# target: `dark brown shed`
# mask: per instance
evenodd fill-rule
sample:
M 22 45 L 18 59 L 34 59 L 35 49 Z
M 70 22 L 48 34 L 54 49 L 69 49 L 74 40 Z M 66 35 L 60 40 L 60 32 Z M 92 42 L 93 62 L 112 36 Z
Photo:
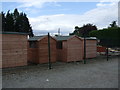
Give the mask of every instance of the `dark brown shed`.
M 75 61 L 79 61 L 83 59 L 82 57 L 83 53 L 82 55 L 83 51 L 82 53 L 83 49 L 82 51 L 82 39 L 74 35 L 72 36 L 58 36 L 54 37 L 57 39 L 57 60 L 60 61 L 68 62 Z
M 27 35 L 26 33 L 12 32 L 4 32 L 0 34 L 0 37 L 2 37 L 2 40 L 0 42 L 0 46 L 2 46 L 2 50 L 1 48 L 0 52 L 2 52 L 2 61 L 0 63 L 2 63 L 2 66 L 0 66 L 2 68 L 11 67 L 22 66 L 27 65 Z
M 28 47 L 28 62 L 37 63 L 48 63 L 48 36 L 47 35 L 45 36 L 36 36 L 29 38 L 28 43 L 29 44 Z M 51 62 L 56 62 L 56 39 L 55 39 L 52 37 L 50 37 L 50 42 L 51 56 Z

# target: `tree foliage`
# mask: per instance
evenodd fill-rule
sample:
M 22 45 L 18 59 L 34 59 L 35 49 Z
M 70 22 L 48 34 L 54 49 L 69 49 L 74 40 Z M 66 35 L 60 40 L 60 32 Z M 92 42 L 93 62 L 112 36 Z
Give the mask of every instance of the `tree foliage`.
M 2 18 L 2 30 L 5 31 L 5 27 L 6 23 L 5 13 L 1 12 L 1 14 L 0 14 Z
M 119 44 L 120 40 L 120 34 L 119 36 L 120 32 L 120 27 L 116 26 L 117 25 L 112 25 L 112 26 L 105 29 L 97 30 L 99 31 L 94 31 L 90 32 L 90 36 L 95 37 L 96 37 L 100 40 L 99 44 L 103 46 L 110 47 L 120 47 L 120 42 Z
M 97 30 L 97 27 L 95 25 L 91 24 L 85 24 L 87 25 L 83 25 L 82 27 L 75 26 L 75 29 L 73 33 L 70 33 L 70 35 L 75 35 L 83 37 L 85 35 L 87 37 L 89 37 L 89 32 L 94 31 L 92 30 Z
M 9 31 L 13 30 L 14 32 L 14 25 L 13 14 L 11 13 L 9 13 L 9 10 L 7 13 L 5 23 L 6 21 L 5 28 L 4 32 L 5 31 L 7 30 L 8 31 Z
M 30 38 L 31 36 L 35 36 L 33 34 L 32 27 L 31 27 L 28 19 L 26 14 L 22 12 L 20 14 L 16 8 L 13 13 L 9 13 L 11 12 L 9 10 L 5 16 L 5 13 L 1 12 L 2 18 L 2 31 L 5 32 L 20 32 L 29 33 Z
M 110 25 L 110 27 L 118 27 L 116 23 L 116 21 L 113 21 Z
M 81 36 L 81 33 L 79 31 L 79 27 L 77 26 L 75 26 L 75 29 L 72 34 L 71 32 L 69 35 L 74 35 Z

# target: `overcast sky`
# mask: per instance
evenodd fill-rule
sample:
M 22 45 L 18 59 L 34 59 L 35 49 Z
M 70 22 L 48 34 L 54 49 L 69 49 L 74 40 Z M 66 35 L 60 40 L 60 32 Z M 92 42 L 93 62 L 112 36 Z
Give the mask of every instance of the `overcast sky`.
M 51 0 L 41 0 L 43 1 L 37 0 L 13 0 L 8 2 L 8 0 L 4 0 L 3 2 L 2 0 L 2 11 L 7 12 L 9 9 L 12 13 L 15 8 L 18 8 L 19 11 L 22 12 L 26 13 L 28 17 L 34 33 L 36 35 L 48 34 L 46 33 L 49 32 L 52 34 L 56 34 L 58 31 L 58 29 L 59 27 L 62 35 L 67 35 L 72 32 L 74 31 L 74 27 L 77 26 L 81 27 L 84 24 L 90 23 L 96 25 L 98 28 L 99 29 L 107 27 L 112 21 L 117 20 L 118 20 L 118 0 L 96 0 L 96 2 L 93 0 L 89 0 L 89 3 L 88 0 L 83 2 L 83 0 L 71 0 L 65 1 Z M 105 2 L 106 1 L 108 2 Z

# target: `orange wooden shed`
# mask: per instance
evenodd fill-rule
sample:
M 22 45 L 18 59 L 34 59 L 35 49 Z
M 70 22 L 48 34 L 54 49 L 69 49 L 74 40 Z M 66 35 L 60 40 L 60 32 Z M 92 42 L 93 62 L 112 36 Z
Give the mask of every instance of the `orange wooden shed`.
M 94 37 L 88 37 L 90 38 L 86 38 L 86 58 L 93 58 L 97 56 L 97 39 Z M 84 57 L 84 38 L 83 40 L 83 59 Z
M 75 61 L 79 61 L 83 59 L 82 57 L 84 56 L 82 56 L 83 54 L 82 50 L 83 52 L 82 47 L 82 42 L 83 40 L 77 36 L 73 35 L 74 36 L 58 36 L 54 37 L 57 39 L 57 60 L 59 61 L 68 62 Z
M 12 32 L 4 32 L 0 34 L 0 37 L 2 37 L 2 40 L 0 40 L 0 46 L 2 46 L 2 50 L 1 48 L 0 52 L 2 52 L 2 61 L 0 63 L 2 63 L 0 67 L 3 68 L 11 67 L 22 66 L 27 65 L 27 35 L 26 33 Z
M 37 64 L 42 63 L 48 63 L 48 36 L 47 35 L 45 36 L 35 36 L 28 39 L 28 62 L 37 63 Z M 51 62 L 56 62 L 56 39 L 52 37 L 50 37 L 50 42 L 51 56 Z

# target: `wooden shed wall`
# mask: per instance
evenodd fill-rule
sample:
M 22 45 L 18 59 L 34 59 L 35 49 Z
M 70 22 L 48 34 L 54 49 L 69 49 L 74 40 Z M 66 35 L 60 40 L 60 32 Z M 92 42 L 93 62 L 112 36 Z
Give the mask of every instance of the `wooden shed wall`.
M 86 58 L 93 58 L 97 56 L 97 41 L 95 40 L 86 40 Z M 84 39 L 83 41 L 83 49 L 84 47 Z M 83 50 L 83 58 L 84 56 L 84 48 Z
M 27 57 L 28 63 L 39 63 L 38 60 L 39 60 L 38 55 L 38 48 L 30 48 L 30 44 L 29 46 L 30 42 L 28 40 L 28 52 Z M 38 42 L 36 42 L 36 47 L 38 47 Z
M 0 68 L 2 68 L 2 34 L 0 34 Z
M 68 47 L 67 48 L 67 62 L 74 61 L 79 61 L 83 59 L 82 56 L 83 55 L 82 52 L 83 54 L 82 49 L 82 40 L 78 39 L 80 38 L 74 37 L 72 38 L 70 38 L 67 43 Z
M 57 49 L 57 61 L 61 61 L 66 62 L 67 60 L 67 41 L 62 41 L 62 44 L 63 48 L 61 49 Z
M 2 66 L 3 68 L 8 67 L 22 66 L 27 65 L 27 35 L 12 34 L 2 34 Z
M 39 45 L 38 52 L 39 59 L 39 63 L 48 63 L 48 58 L 49 60 L 48 55 L 48 37 L 44 37 L 46 38 L 41 39 L 38 44 Z M 57 53 L 56 46 L 56 40 L 51 37 L 50 38 L 50 43 L 51 57 L 51 62 L 56 62 L 56 51 Z
M 36 41 L 37 45 L 37 48 L 28 48 L 28 61 L 34 63 L 48 63 L 48 37 L 47 36 L 38 41 Z M 50 42 L 51 56 L 51 62 L 56 62 L 56 51 L 57 53 L 56 46 L 56 40 L 50 37 Z
M 59 61 L 68 62 L 75 61 L 79 61 L 83 59 L 83 57 L 82 59 L 83 55 L 82 52 L 83 54 L 82 50 L 83 52 L 82 47 L 83 42 L 78 38 L 76 37 L 74 37 L 66 41 L 62 41 L 63 48 L 61 49 L 57 49 L 57 60 Z
M 38 57 L 38 49 L 36 48 L 28 48 L 28 62 L 33 63 L 38 63 L 39 58 Z

